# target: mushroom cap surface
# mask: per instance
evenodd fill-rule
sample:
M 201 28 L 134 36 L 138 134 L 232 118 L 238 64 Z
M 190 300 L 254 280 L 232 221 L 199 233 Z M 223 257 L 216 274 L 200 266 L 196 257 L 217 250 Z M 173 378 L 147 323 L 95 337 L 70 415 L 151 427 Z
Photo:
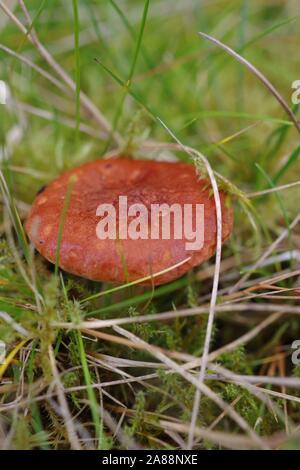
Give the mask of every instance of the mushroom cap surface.
M 215 204 L 210 182 L 196 174 L 195 167 L 190 164 L 137 160 L 124 157 L 91 161 L 60 175 L 36 196 L 24 227 L 30 240 L 41 255 L 51 262 L 55 263 L 60 223 L 71 176 L 74 182 L 64 222 L 59 255 L 59 267 L 68 272 L 92 280 L 120 283 L 137 280 L 162 271 L 189 258 L 189 260 L 174 269 L 145 281 L 144 284 L 161 284 L 169 282 L 183 275 L 190 269 L 208 259 L 215 253 L 217 228 Z M 159 239 L 99 239 L 96 233 L 96 228 L 101 218 L 95 214 L 100 204 L 112 204 L 116 209 L 118 225 L 118 210 L 119 196 L 127 196 L 128 207 L 132 204 L 142 204 L 150 210 L 151 204 L 191 204 L 204 204 L 204 244 L 199 250 L 187 250 L 186 245 L 187 239 L 174 239 L 174 221 L 171 216 L 170 239 L 162 239 L 160 231 Z M 222 211 L 222 241 L 226 240 L 231 233 L 233 222 L 233 212 L 227 203 L 225 193 L 220 191 Z M 193 211 L 192 222 L 195 229 L 195 211 Z M 133 219 L 129 217 L 128 223 Z

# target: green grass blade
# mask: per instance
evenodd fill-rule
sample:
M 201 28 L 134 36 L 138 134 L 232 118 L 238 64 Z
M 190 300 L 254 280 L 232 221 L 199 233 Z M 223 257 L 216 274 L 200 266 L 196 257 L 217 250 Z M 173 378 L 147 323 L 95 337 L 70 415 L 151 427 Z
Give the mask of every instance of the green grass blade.
M 123 106 L 124 106 L 125 99 L 130 89 L 132 80 L 135 70 L 137 62 L 141 47 L 143 37 L 148 13 L 150 0 L 146 0 L 144 4 L 144 8 L 141 23 L 140 29 L 135 49 L 133 58 L 128 76 L 121 99 L 116 111 L 113 121 L 112 130 L 106 143 L 103 153 L 105 154 L 111 143 L 113 134 L 117 128 L 120 119 L 122 115 Z
M 99 406 L 96 397 L 94 389 L 92 387 L 92 381 L 88 364 L 85 351 L 84 346 L 83 340 L 80 331 L 75 331 L 76 336 L 79 354 L 81 361 L 85 383 L 87 387 L 87 393 L 92 416 L 95 428 L 96 439 L 98 440 L 98 448 L 104 450 L 109 448 L 105 435 L 103 431 L 103 423 L 99 413 Z
M 6 204 L 8 212 L 10 215 L 15 231 L 17 235 L 18 241 L 22 249 L 24 255 L 27 261 L 29 261 L 29 248 L 27 240 L 23 226 L 10 188 L 6 181 L 6 179 L 3 172 L 0 169 L 0 187 L 3 197 L 3 199 Z M 10 175 L 9 167 L 7 163 L 6 168 Z
M 76 70 L 75 75 L 76 75 L 75 79 L 76 85 L 76 131 L 75 129 L 76 135 L 76 146 L 78 147 L 80 135 L 80 122 L 81 118 L 80 113 L 81 113 L 80 106 L 80 95 L 81 83 L 80 60 L 80 55 L 79 32 L 79 21 L 78 4 L 78 0 L 72 0 L 73 7 L 74 21 L 74 40 L 75 54 Z
M 236 111 L 225 111 L 219 110 L 221 111 L 204 111 L 199 113 L 194 117 L 183 125 L 182 130 L 186 128 L 192 124 L 199 119 L 214 118 L 235 118 L 247 120 L 264 121 L 283 125 L 288 126 L 293 126 L 292 121 L 287 120 L 278 118 L 274 118 L 274 117 L 262 114 L 258 114 Z
M 287 160 L 280 169 L 279 169 L 274 178 L 274 183 L 277 184 L 284 175 L 290 168 L 298 159 L 300 155 L 300 145 L 298 146 L 297 146 L 295 150 L 292 152 Z
M 133 296 L 120 302 L 109 305 L 98 309 L 88 313 L 87 316 L 92 316 L 106 314 L 111 312 L 118 311 L 124 309 L 124 310 L 134 305 L 137 305 L 144 302 L 151 301 L 164 295 L 169 294 L 175 291 L 188 284 L 189 280 L 185 277 L 166 285 L 161 286 L 155 289 L 140 295 Z

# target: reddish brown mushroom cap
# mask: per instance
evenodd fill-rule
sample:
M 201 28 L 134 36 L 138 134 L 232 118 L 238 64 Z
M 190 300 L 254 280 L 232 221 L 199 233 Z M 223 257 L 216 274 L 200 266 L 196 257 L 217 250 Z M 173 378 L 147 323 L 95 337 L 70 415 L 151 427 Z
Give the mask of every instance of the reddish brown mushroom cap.
M 210 258 L 216 250 L 216 212 L 214 198 L 208 181 L 197 176 L 193 165 L 182 163 L 173 163 L 117 158 L 106 160 L 98 160 L 90 162 L 63 174 L 52 182 L 36 197 L 25 225 L 28 236 L 38 251 L 51 262 L 55 263 L 60 222 L 70 179 L 73 174 L 74 183 L 66 216 L 64 222 L 59 258 L 59 267 L 66 271 L 92 280 L 120 283 L 139 279 L 164 270 L 190 257 L 188 261 L 174 269 L 145 282 L 159 284 L 169 282 L 181 276 L 191 268 Z M 142 203 L 150 210 L 150 204 L 204 204 L 204 245 L 199 251 L 186 250 L 186 238 L 176 239 L 172 236 L 168 239 L 141 239 L 133 240 L 129 238 L 124 240 L 99 239 L 96 234 L 96 228 L 100 219 L 96 214 L 97 206 L 104 203 L 118 206 L 119 196 L 127 196 L 128 204 Z M 232 211 L 225 203 L 225 194 L 220 192 L 222 211 L 222 240 L 227 239 L 232 229 L 233 219 Z

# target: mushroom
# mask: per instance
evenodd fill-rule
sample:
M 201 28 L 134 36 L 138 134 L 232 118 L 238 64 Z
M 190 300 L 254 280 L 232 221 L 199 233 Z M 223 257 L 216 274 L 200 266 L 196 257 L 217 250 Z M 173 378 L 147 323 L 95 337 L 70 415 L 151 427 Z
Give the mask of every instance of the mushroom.
M 101 160 L 91 161 L 61 175 L 38 193 L 34 201 L 25 226 L 29 238 L 40 254 L 54 264 L 56 259 L 60 223 L 65 204 L 70 178 L 74 181 L 64 222 L 59 252 L 59 267 L 66 271 L 91 280 L 118 283 L 137 280 L 146 277 L 144 284 L 163 284 L 178 278 L 213 255 L 216 249 L 217 228 L 215 203 L 209 181 L 197 175 L 194 166 L 189 164 L 138 160 L 123 157 Z M 231 233 L 233 222 L 232 208 L 228 207 L 225 192 L 219 191 L 222 211 L 222 241 L 226 240 Z M 169 208 L 183 209 L 183 216 L 185 207 L 195 208 L 189 215 L 189 232 L 183 230 L 178 234 L 179 227 L 172 211 L 168 214 L 163 211 Z M 124 223 L 125 215 L 127 227 L 133 222 L 136 229 L 140 229 L 146 217 L 148 233 L 136 230 L 135 237 L 120 235 L 120 225 Z M 117 235 L 114 239 L 100 232 L 105 226 L 116 230 Z M 197 235 L 201 229 L 205 238 L 197 244 L 191 242 L 191 234 Z M 203 208 L 201 226 L 197 225 L 196 205 Z M 120 200 L 125 201 L 131 211 L 121 216 Z M 163 234 L 163 220 L 169 222 L 169 237 Z M 116 213 L 116 226 L 108 216 L 109 206 L 114 209 L 110 215 Z M 158 218 L 154 219 L 150 210 L 154 207 L 159 208 Z M 143 220 L 140 216 L 144 207 L 148 211 Z M 152 278 L 153 274 L 164 272 Z M 153 238 L 151 229 L 155 229 Z

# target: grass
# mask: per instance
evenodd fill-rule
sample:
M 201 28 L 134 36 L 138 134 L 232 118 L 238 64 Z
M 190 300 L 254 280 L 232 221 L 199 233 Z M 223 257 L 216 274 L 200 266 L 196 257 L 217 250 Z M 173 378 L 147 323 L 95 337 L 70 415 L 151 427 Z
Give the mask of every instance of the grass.
M 299 448 L 300 400 L 300 370 L 291 360 L 293 341 L 300 338 L 299 307 L 299 262 L 300 244 L 298 199 L 300 190 L 299 135 L 293 121 L 299 119 L 298 105 L 291 105 L 292 83 L 300 77 L 296 58 L 300 10 L 292 0 L 277 2 L 240 0 L 207 2 L 188 1 L 169 4 L 171 0 L 66 2 L 17 2 L 12 12 L 19 20 L 0 15 L 0 77 L 7 82 L 12 99 L 0 107 L 1 204 L 0 277 L 0 337 L 7 347 L 7 361 L 0 366 L 0 446 L 5 449 L 135 448 L 166 449 L 191 447 L 195 449 L 244 448 Z M 160 287 L 146 287 L 135 282 L 117 286 L 90 282 L 59 270 L 59 245 L 56 266 L 51 266 L 29 247 L 22 225 L 37 191 L 60 173 L 83 162 L 110 154 L 124 153 L 126 149 L 135 157 L 174 158 L 189 162 L 196 155 L 201 171 L 212 170 L 218 184 L 231 193 L 235 212 L 234 234 L 222 249 L 221 263 L 213 259 L 174 282 Z M 200 31 L 221 41 L 242 56 L 242 64 L 199 36 Z M 246 66 L 245 59 L 269 80 L 261 82 Z M 60 224 L 60 240 L 72 187 L 71 182 Z M 208 167 L 197 157 L 204 153 Z
M 80 51 L 79 38 L 80 30 L 78 8 L 78 0 L 73 0 L 74 24 L 74 46 L 76 54 L 76 112 L 76 143 L 78 147 L 79 141 L 80 119 L 80 112 L 81 108 L 80 101 L 80 88 L 81 90 L 80 81 Z
M 141 23 L 139 34 L 137 40 L 133 57 L 132 61 L 126 82 L 124 85 L 124 90 L 119 103 L 117 107 L 113 121 L 112 131 L 105 145 L 103 152 L 105 154 L 110 147 L 112 140 L 112 135 L 118 126 L 119 119 L 121 118 L 122 112 L 127 94 L 130 89 L 132 80 L 135 70 L 139 53 L 141 48 L 142 40 L 146 23 L 149 6 L 149 0 L 145 1 L 145 3 Z M 123 19 L 124 17 L 122 14 L 121 18 Z M 114 3 L 111 4 L 115 7 Z

